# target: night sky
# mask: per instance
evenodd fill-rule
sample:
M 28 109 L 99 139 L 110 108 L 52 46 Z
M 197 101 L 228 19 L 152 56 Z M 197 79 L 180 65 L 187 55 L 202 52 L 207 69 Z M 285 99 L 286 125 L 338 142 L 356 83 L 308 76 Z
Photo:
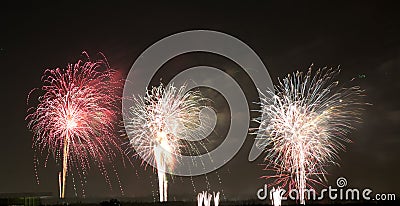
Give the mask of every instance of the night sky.
M 161 39 L 175 33 L 195 29 L 215 30 L 229 34 L 248 44 L 261 58 L 274 82 L 279 78 L 297 70 L 305 71 L 313 62 L 315 67 L 341 67 L 340 81 L 348 81 L 355 77 L 354 83 L 366 90 L 366 102 L 370 103 L 363 115 L 363 120 L 349 136 L 355 142 L 347 147 L 347 151 L 340 153 L 340 167 L 332 166 L 328 168 L 328 185 L 335 186 L 337 177 L 345 176 L 350 187 L 370 188 L 376 192 L 399 193 L 400 121 L 399 93 L 400 87 L 400 14 L 395 4 L 362 1 L 340 2 L 322 1 L 314 2 L 310 1 L 260 4 L 248 2 L 241 4 L 204 2 L 200 4 L 176 3 L 123 4 L 112 1 L 108 3 L 72 3 L 68 1 L 61 4 L 53 2 L 9 4 L 2 2 L 0 8 L 0 68 L 1 74 L 0 193 L 21 192 L 51 192 L 58 195 L 57 175 L 60 168 L 51 157 L 46 168 L 40 165 L 38 170 L 40 185 L 36 184 L 33 161 L 32 134 L 27 128 L 25 118 L 28 107 L 26 99 L 30 90 L 41 86 L 40 79 L 45 68 L 65 67 L 67 63 L 73 63 L 81 57 L 81 52 L 86 51 L 95 58 L 98 52 L 103 52 L 112 67 L 126 75 L 137 57 L 149 46 Z M 261 156 L 254 162 L 248 162 L 247 158 L 255 136 L 249 135 L 243 148 L 229 163 L 213 173 L 191 179 L 175 177 L 169 184 L 170 198 L 179 200 L 195 198 L 194 190 L 199 191 L 207 189 L 207 179 L 212 191 L 222 191 L 227 199 L 245 199 L 256 198 L 255 193 L 266 181 L 259 178 L 263 173 Z M 198 65 L 208 65 L 220 68 L 238 81 L 247 95 L 250 109 L 258 108 L 251 102 L 257 101 L 255 86 L 247 83 L 249 78 L 236 64 L 220 56 L 202 53 L 193 53 L 179 56 L 169 61 L 153 79 L 155 83 L 162 79 L 165 83 L 181 70 Z M 115 162 L 126 197 L 152 198 L 152 191 L 157 191 L 157 180 L 151 168 L 143 169 L 139 164 L 139 160 L 134 160 L 134 165 L 124 167 L 120 161 Z M 121 195 L 115 175 L 109 174 L 114 186 L 112 192 L 94 167 L 87 176 L 85 191 L 87 197 L 117 197 Z M 229 127 L 227 104 L 218 93 L 209 92 L 210 97 L 214 98 L 220 117 L 216 131 L 210 138 L 211 142 L 220 142 Z M 75 196 L 70 178 L 67 187 L 67 197 Z M 78 186 L 78 196 L 82 195 Z

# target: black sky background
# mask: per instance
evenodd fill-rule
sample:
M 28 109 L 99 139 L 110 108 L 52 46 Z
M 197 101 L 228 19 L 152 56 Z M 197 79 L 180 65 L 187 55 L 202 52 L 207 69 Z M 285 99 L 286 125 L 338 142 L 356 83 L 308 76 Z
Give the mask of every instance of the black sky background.
M 126 75 L 135 60 L 146 48 L 162 38 L 178 32 L 196 29 L 215 30 L 229 34 L 248 44 L 262 59 L 274 81 L 290 72 L 305 70 L 314 62 L 315 67 L 342 67 L 339 79 L 345 82 L 356 76 L 355 82 L 367 91 L 366 101 L 372 104 L 366 110 L 363 116 L 364 121 L 350 136 L 354 141 L 341 156 L 340 167 L 329 166 L 328 185 L 335 185 L 336 177 L 346 176 L 350 187 L 371 188 L 376 192 L 387 192 L 399 194 L 400 118 L 399 96 L 400 82 L 400 16 L 397 5 L 393 2 L 363 1 L 291 1 L 259 3 L 255 2 L 236 3 L 232 2 L 220 3 L 209 2 L 195 3 L 121 3 L 114 1 L 103 3 L 93 2 L 63 2 L 0 3 L 0 63 L 1 79 L 0 166 L 0 193 L 46 191 L 58 194 L 57 174 L 60 167 L 50 158 L 47 168 L 39 167 L 40 185 L 36 184 L 33 166 L 32 134 L 27 128 L 25 119 L 27 107 L 26 98 L 30 90 L 41 86 L 40 78 L 45 68 L 62 67 L 79 59 L 82 51 L 87 51 L 94 58 L 97 52 L 104 52 L 111 66 Z M 207 178 L 210 183 L 209 190 L 222 191 L 227 199 L 244 199 L 255 198 L 255 192 L 266 182 L 258 177 L 265 173 L 261 170 L 262 157 L 253 162 L 246 161 L 255 137 L 249 135 L 244 146 L 233 160 L 216 172 L 192 179 L 196 192 L 207 189 Z M 247 83 L 248 78 L 237 65 L 220 56 L 198 53 L 179 56 L 167 63 L 153 80 L 158 81 L 161 77 L 166 81 L 181 70 L 196 65 L 209 65 L 221 68 L 237 80 L 245 91 L 250 103 L 257 100 L 255 86 Z M 150 169 L 144 170 L 136 161 L 134 165 L 124 167 L 117 160 L 116 164 L 126 196 L 131 197 L 153 197 L 152 191 L 157 192 L 156 177 Z M 92 169 L 87 177 L 85 192 L 88 197 L 115 197 L 121 195 L 115 175 L 110 174 L 114 189 L 110 191 L 103 178 L 96 169 Z M 194 198 L 194 190 L 191 179 L 175 177 L 169 185 L 170 197 L 180 200 Z M 216 106 L 221 116 L 221 124 L 212 138 L 219 142 L 228 128 L 226 103 L 217 93 L 209 92 L 221 104 Z M 75 196 L 71 181 L 67 183 L 67 196 Z M 77 195 L 81 196 L 79 184 Z

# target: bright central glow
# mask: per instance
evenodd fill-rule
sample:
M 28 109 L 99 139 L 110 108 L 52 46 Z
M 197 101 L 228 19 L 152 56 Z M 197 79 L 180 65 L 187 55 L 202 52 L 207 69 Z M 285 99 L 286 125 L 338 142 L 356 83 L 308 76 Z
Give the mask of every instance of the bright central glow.
M 157 132 L 157 135 L 160 146 L 164 149 L 169 152 L 171 152 L 172 148 L 171 145 L 169 145 L 167 137 L 167 134 L 164 132 Z
M 77 124 L 73 118 L 68 118 L 66 124 L 66 128 L 69 129 L 74 129 L 77 125 Z
M 159 137 L 159 141 L 161 141 L 167 138 L 167 134 L 165 132 L 161 131 L 162 132 L 158 131 L 157 134 L 158 139 Z

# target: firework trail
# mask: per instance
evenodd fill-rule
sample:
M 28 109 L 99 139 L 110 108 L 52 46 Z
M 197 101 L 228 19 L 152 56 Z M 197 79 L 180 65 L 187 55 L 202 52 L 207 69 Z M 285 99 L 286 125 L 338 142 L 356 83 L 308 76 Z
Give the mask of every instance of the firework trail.
M 107 183 L 111 186 L 102 160 L 110 160 L 115 157 L 117 152 L 121 152 L 120 145 L 114 134 L 114 123 L 118 120 L 119 102 L 121 100 L 119 92 L 122 87 L 122 82 L 118 79 L 116 71 L 111 69 L 103 56 L 104 60 L 91 61 L 86 53 L 82 53 L 86 55 L 87 61 L 80 60 L 74 64 L 68 64 L 67 69 L 47 69 L 42 77 L 43 85 L 41 89 L 45 93 L 38 98 L 38 106 L 28 109 L 28 114 L 26 118 L 28 121 L 28 128 L 34 133 L 33 142 L 33 149 L 41 154 L 47 153 L 45 162 L 47 162 L 49 155 L 53 155 L 57 163 L 61 162 L 63 171 L 59 173 L 60 198 L 64 198 L 65 194 L 65 187 L 67 175 L 71 167 L 75 168 L 80 174 L 85 175 L 90 167 L 90 159 L 94 160 L 101 171 L 105 176 Z
M 167 201 L 167 185 L 166 172 L 173 171 L 175 164 L 179 163 L 179 156 L 186 152 L 198 152 L 196 146 L 188 141 L 184 141 L 184 139 L 203 137 L 206 132 L 207 123 L 199 121 L 201 110 L 206 107 L 202 103 L 208 100 L 201 96 L 200 92 L 190 91 L 185 93 L 186 85 L 184 85 L 179 88 L 175 87 L 171 84 L 165 87 L 162 84 L 147 91 L 144 97 L 133 97 L 134 105 L 130 109 L 130 120 L 125 126 L 127 134 L 131 137 L 130 143 L 135 149 L 135 156 L 142 157 L 142 164 L 146 165 L 146 161 L 157 168 L 158 179 L 159 183 L 159 197 L 160 202 Z
M 288 186 L 290 190 L 295 188 L 298 192 L 298 198 L 301 204 L 305 204 L 305 188 L 311 188 L 314 183 L 323 184 L 326 180 L 324 166 L 337 163 L 339 152 L 345 149 L 345 144 L 352 141 L 345 136 L 353 129 L 352 124 L 360 121 L 360 116 L 364 103 L 360 101 L 364 92 L 357 86 L 347 88 L 339 86 L 339 82 L 333 80 L 340 71 L 336 69 L 319 69 L 312 75 L 311 67 L 307 73 L 297 72 L 284 78 L 275 88 L 275 92 L 269 91 L 260 98 L 261 113 L 264 117 L 254 120 L 260 124 L 256 134 L 260 135 L 266 151 L 265 159 L 268 163 L 265 169 L 275 171 L 276 175 L 262 177 L 275 179 L 272 185 Z

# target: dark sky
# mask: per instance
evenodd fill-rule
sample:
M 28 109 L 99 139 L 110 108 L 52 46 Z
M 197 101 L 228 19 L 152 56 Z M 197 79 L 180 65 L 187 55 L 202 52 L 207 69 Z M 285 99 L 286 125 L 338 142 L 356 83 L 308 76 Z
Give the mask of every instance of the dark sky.
M 36 184 L 33 166 L 32 133 L 26 128 L 26 98 L 30 90 L 41 86 L 40 78 L 45 68 L 64 67 L 80 58 L 82 51 L 88 51 L 92 57 L 98 52 L 103 52 L 112 66 L 126 75 L 135 60 L 148 46 L 169 35 L 187 30 L 200 29 L 215 30 L 229 34 L 248 44 L 260 57 L 274 80 L 296 70 L 306 70 L 312 62 L 317 67 L 334 67 L 341 66 L 342 70 L 339 80 L 346 81 L 363 74 L 366 78 L 357 78 L 355 82 L 367 91 L 366 101 L 372 104 L 366 110 L 363 116 L 364 121 L 350 136 L 354 141 L 341 156 L 340 167 L 329 166 L 328 185 L 335 185 L 336 177 L 345 176 L 351 187 L 370 188 L 377 192 L 399 193 L 400 120 L 399 94 L 400 84 L 400 16 L 396 3 L 372 1 L 313 1 L 273 3 L 260 4 L 255 2 L 216 4 L 212 2 L 204 2 L 200 4 L 176 3 L 161 4 L 153 2 L 148 4 L 98 3 L 91 3 L 31 3 L 9 4 L 2 2 L 0 8 L 0 60 L 1 84 L 0 193 L 41 191 L 57 193 L 57 174 L 60 168 L 51 157 L 47 168 L 39 167 L 40 185 Z M 205 190 L 207 178 L 213 191 L 222 190 L 227 199 L 244 199 L 255 198 L 255 193 L 265 182 L 258 178 L 262 175 L 261 158 L 249 163 L 247 159 L 254 137 L 249 135 L 243 147 L 233 160 L 216 172 L 192 179 L 175 177 L 169 188 L 171 199 L 194 198 L 193 183 L 196 191 Z M 177 57 L 166 64 L 156 80 L 162 77 L 165 82 L 172 74 L 194 65 L 212 65 L 230 73 L 243 87 L 251 103 L 257 100 L 255 87 L 245 83 L 248 78 L 237 65 L 222 57 L 215 55 L 197 53 Z M 135 161 L 134 166 L 123 167 L 121 163 L 116 164 L 126 196 L 131 197 L 151 197 L 156 188 L 156 177 L 149 168 L 145 171 Z M 115 190 L 110 191 L 103 178 L 95 168 L 87 176 L 86 195 L 92 197 L 103 197 L 120 196 L 115 175 L 110 175 Z M 229 125 L 221 120 L 218 133 L 211 138 L 222 138 Z M 229 113 L 222 98 L 215 97 L 220 114 Z M 67 196 L 74 196 L 72 182 L 67 183 Z

